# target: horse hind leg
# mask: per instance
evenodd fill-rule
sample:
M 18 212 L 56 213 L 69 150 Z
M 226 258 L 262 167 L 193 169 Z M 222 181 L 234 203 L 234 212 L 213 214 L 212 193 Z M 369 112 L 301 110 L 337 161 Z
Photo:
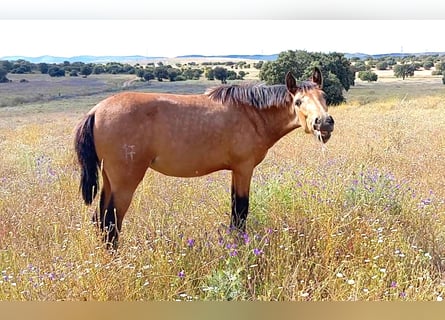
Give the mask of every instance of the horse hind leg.
M 99 205 L 92 217 L 92 220 L 100 231 L 103 236 L 103 241 L 107 244 L 107 248 L 110 248 L 111 246 L 116 247 L 117 243 L 118 235 L 116 219 L 116 214 L 114 206 L 113 196 L 112 196 L 110 183 L 107 176 L 103 170 L 102 172 L 103 182 L 103 186 L 101 192 Z

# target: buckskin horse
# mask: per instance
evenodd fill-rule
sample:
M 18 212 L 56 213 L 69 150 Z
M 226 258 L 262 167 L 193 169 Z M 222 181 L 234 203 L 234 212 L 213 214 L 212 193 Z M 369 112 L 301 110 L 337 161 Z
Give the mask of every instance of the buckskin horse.
M 97 193 L 99 185 L 99 171 L 102 175 L 102 187 L 98 208 L 93 216 L 93 220 L 104 234 L 104 242 L 116 248 L 124 217 L 132 200 L 133 194 L 149 168 L 169 176 L 182 177 L 197 177 L 221 170 L 232 170 L 231 196 L 232 202 L 230 228 L 245 231 L 249 205 L 249 192 L 253 170 L 265 157 L 269 149 L 281 138 L 294 129 L 302 127 L 306 133 L 311 133 L 324 143 L 328 141 L 334 128 L 334 120 L 328 113 L 324 94 L 322 90 L 323 78 L 319 69 L 315 68 L 309 81 L 298 82 L 290 72 L 286 74 L 285 85 L 252 84 L 248 85 L 221 85 L 198 95 L 129 92 L 116 94 L 100 102 L 90 110 L 75 130 L 75 149 L 81 169 L 80 189 L 85 203 L 90 206 Z

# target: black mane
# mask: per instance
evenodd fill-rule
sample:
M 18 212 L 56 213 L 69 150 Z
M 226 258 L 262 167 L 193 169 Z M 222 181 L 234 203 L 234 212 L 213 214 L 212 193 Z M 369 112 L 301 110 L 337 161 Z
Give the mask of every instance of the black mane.
M 273 107 L 288 106 L 292 101 L 292 97 L 285 85 L 274 85 L 270 86 L 262 84 L 251 84 L 249 85 L 224 85 L 211 89 L 206 92 L 210 99 L 225 104 L 247 104 L 259 109 L 263 109 Z M 317 85 L 311 82 L 303 82 L 299 84 L 298 89 L 304 91 L 313 89 L 317 87 Z

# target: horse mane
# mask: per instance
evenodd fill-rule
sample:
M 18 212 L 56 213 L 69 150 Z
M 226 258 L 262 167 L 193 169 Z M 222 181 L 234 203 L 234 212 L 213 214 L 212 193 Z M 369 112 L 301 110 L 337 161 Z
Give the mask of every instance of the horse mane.
M 287 106 L 292 102 L 292 98 L 285 85 L 266 85 L 261 83 L 259 84 L 229 85 L 224 85 L 209 89 L 205 94 L 213 101 L 220 102 L 224 104 L 247 104 L 259 109 L 264 109 L 272 107 Z M 298 89 L 305 91 L 313 89 L 317 87 L 317 85 L 308 81 L 298 84 Z

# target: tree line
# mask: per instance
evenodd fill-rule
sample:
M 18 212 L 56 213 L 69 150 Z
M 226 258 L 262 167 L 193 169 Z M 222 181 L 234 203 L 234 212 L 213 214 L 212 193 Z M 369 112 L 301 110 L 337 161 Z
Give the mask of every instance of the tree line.
M 243 80 L 248 73 L 247 69 L 252 67 L 259 70 L 259 79 L 269 84 L 276 84 L 284 82 L 286 72 L 291 71 L 298 80 L 306 80 L 315 66 L 319 67 L 324 77 L 324 88 L 329 106 L 345 102 L 344 93 L 354 86 L 356 77 L 364 81 L 377 81 L 377 74 L 372 70 L 393 70 L 395 76 L 403 79 L 413 76 L 416 71 L 421 69 L 428 70 L 434 68 L 433 75 L 443 75 L 442 80 L 445 85 L 445 56 L 439 55 L 412 56 L 408 55 L 403 57 L 385 56 L 375 58 L 371 56 L 363 58 L 346 58 L 344 54 L 335 52 L 331 53 L 309 52 L 302 50 L 289 50 L 280 53 L 275 61 L 259 61 L 251 64 L 244 61 L 240 62 L 203 62 L 199 64 L 191 62 L 183 64 L 166 65 L 162 62 L 150 63 L 144 66 L 138 64 L 132 65 L 124 63 L 110 62 L 105 64 L 76 62 L 71 63 L 67 61 L 57 64 L 39 63 L 35 64 L 24 60 L 10 61 L 0 61 L 0 82 L 8 82 L 7 73 L 22 74 L 39 72 L 53 77 L 78 76 L 87 77 L 92 74 L 134 74 L 142 81 L 149 81 L 155 79 L 162 81 L 166 80 L 171 81 L 198 80 L 203 77 L 209 80 L 218 80 L 224 83 L 230 80 Z
M 372 70 L 392 70 L 395 77 L 405 79 L 414 76 L 415 72 L 421 70 L 428 70 L 435 69 L 430 73 L 433 75 L 442 75 L 442 81 L 445 85 L 445 56 L 438 54 L 431 54 L 429 55 L 422 55 L 418 56 L 412 55 L 406 55 L 401 57 L 385 56 L 378 58 L 369 57 L 364 59 L 352 58 L 351 61 L 355 69 L 358 74 L 358 78 L 364 81 L 377 81 L 378 77 L 376 73 Z
M 92 74 L 133 74 L 139 77 L 143 81 L 148 81 L 154 79 L 161 81 L 167 80 L 172 81 L 197 80 L 203 76 L 210 80 L 220 80 L 223 84 L 228 80 L 242 80 L 249 73 L 241 69 L 250 68 L 250 64 L 243 62 L 225 62 L 220 66 L 215 66 L 204 62 L 201 66 L 193 62 L 185 64 L 166 65 L 162 62 L 154 63 L 149 63 L 144 66 L 137 64 L 133 65 L 126 63 L 111 62 L 103 64 L 99 63 L 89 63 L 64 61 L 63 63 L 32 63 L 22 59 L 14 61 L 0 61 L 0 82 L 9 82 L 6 74 L 23 74 L 36 73 L 47 74 L 51 77 L 63 77 L 68 76 L 75 77 L 80 76 L 87 77 Z

